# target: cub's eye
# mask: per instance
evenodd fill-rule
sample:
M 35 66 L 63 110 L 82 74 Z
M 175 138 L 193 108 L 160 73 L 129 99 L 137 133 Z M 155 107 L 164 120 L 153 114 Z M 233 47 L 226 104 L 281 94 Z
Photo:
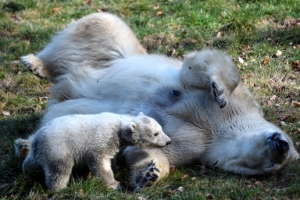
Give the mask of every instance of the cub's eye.
M 154 136 L 158 136 L 159 133 L 155 133 Z

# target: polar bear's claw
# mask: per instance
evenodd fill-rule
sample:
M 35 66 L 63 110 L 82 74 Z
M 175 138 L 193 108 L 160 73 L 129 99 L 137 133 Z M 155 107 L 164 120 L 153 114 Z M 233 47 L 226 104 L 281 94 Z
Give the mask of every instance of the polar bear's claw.
M 139 189 L 145 187 L 145 186 L 154 184 L 159 178 L 160 176 L 160 171 L 161 171 L 157 166 L 156 162 L 152 160 L 150 164 L 147 167 L 145 171 L 141 172 L 139 176 L 137 176 L 134 186 L 134 189 Z
M 226 106 L 227 102 L 226 102 L 224 97 L 222 97 L 224 93 L 224 89 L 220 88 L 218 88 L 218 86 L 216 82 L 212 82 L 211 87 L 213 96 L 215 100 L 215 101 L 219 103 L 220 108 L 224 108 Z

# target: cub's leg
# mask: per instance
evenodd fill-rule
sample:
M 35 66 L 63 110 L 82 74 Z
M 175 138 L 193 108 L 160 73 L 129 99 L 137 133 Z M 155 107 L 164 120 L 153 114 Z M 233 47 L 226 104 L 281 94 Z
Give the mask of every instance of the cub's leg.
M 74 163 L 70 161 L 64 160 L 57 161 L 56 159 L 56 161 L 52 161 L 44 166 L 45 182 L 47 187 L 52 190 L 57 191 L 58 191 L 66 187 L 69 181 Z
M 37 170 L 41 169 L 39 165 L 36 161 L 32 153 L 30 153 L 25 159 L 22 166 L 23 173 L 26 173 L 37 172 Z
M 181 80 L 188 88 L 193 89 L 207 89 L 211 90 L 212 98 L 218 103 L 221 108 L 225 107 L 230 95 L 240 82 L 240 76 L 237 68 L 230 56 L 220 51 L 213 49 L 206 49 L 199 52 L 193 52 L 185 56 L 183 63 L 183 67 L 181 73 Z
M 127 166 L 129 166 L 131 171 L 130 172 L 130 185 L 133 189 L 138 190 L 146 186 L 149 186 L 155 184 L 164 177 L 168 175 L 170 167 L 169 161 L 161 150 L 157 149 L 138 149 L 135 147 L 127 147 L 124 151 L 124 155 L 126 160 Z
M 115 180 L 111 165 L 111 158 L 101 154 L 97 156 L 92 156 L 89 158 L 88 159 L 88 165 L 90 170 L 93 175 L 100 178 L 106 183 L 109 188 L 114 189 L 119 189 L 120 186 L 118 181 Z

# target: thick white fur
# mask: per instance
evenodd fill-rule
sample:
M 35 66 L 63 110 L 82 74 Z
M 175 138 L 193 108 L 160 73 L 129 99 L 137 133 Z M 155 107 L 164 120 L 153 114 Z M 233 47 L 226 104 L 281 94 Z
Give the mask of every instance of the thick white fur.
M 23 172 L 27 172 L 42 168 L 44 172 L 47 187 L 55 191 L 65 188 L 68 182 L 73 167 L 88 165 L 93 175 L 100 177 L 111 188 L 116 189 L 119 184 L 115 179 L 111 167 L 111 161 L 121 148 L 130 145 L 137 145 L 141 147 L 163 147 L 169 144 L 172 140 L 162 131 L 162 127 L 152 118 L 148 117 L 141 113 L 137 116 L 121 115 L 110 113 L 103 113 L 92 115 L 68 115 L 54 119 L 44 125 L 34 134 L 30 152 L 23 164 Z
M 234 64 L 229 56 L 220 51 L 207 49 L 199 52 L 193 52 L 186 56 L 183 63 L 178 60 L 157 55 L 146 55 L 136 38 L 129 29 L 120 19 L 113 15 L 105 13 L 99 13 L 90 15 L 78 21 L 63 31 L 33 59 L 27 56 L 23 57 L 29 69 L 34 71 L 35 59 L 42 63 L 42 68 L 48 73 L 39 75 L 55 82 L 52 91 L 53 99 L 49 105 L 43 118 L 43 123 L 60 116 L 79 113 L 84 114 L 96 113 L 106 111 L 118 113 L 135 115 L 141 111 L 154 118 L 162 125 L 163 129 L 172 139 L 172 144 L 161 150 L 127 148 L 125 152 L 126 160 L 131 169 L 131 184 L 137 188 L 157 181 L 165 176 L 169 171 L 169 166 L 181 166 L 198 163 L 206 164 L 206 166 L 245 175 L 265 174 L 279 169 L 286 163 L 299 157 L 289 137 L 280 129 L 264 119 L 261 108 L 249 91 L 240 80 L 239 74 Z M 150 179 L 144 175 L 157 169 Z M 78 48 L 77 40 L 87 48 Z M 73 59 L 74 55 L 81 55 L 79 60 Z M 82 30 L 95 25 L 93 29 L 87 29 L 83 34 Z M 53 53 L 53 49 L 59 52 L 59 56 Z M 128 33 L 125 41 L 123 33 Z

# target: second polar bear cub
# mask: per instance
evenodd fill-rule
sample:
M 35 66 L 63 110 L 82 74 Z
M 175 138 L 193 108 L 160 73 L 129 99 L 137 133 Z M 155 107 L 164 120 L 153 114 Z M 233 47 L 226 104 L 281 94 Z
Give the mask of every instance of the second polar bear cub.
M 26 173 L 42 167 L 45 177 L 46 186 L 50 189 L 57 191 L 67 186 L 73 167 L 80 165 L 87 165 L 93 175 L 99 177 L 111 188 L 115 189 L 119 186 L 119 182 L 114 179 L 114 175 L 111 166 L 111 160 L 122 147 L 130 145 L 144 146 L 163 147 L 171 143 L 171 139 L 162 131 L 162 127 L 152 118 L 148 117 L 141 112 L 137 116 L 121 115 L 110 113 L 104 113 L 92 115 L 69 115 L 52 120 L 43 126 L 32 136 L 33 140 L 31 144 L 31 150 L 29 154 L 26 158 L 23 164 L 23 172 Z

